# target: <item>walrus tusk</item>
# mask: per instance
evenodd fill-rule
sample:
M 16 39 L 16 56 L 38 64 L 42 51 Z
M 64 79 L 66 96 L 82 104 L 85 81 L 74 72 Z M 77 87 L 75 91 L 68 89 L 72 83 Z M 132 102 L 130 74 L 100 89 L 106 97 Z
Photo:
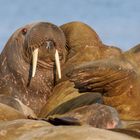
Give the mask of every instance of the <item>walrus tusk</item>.
M 34 77 L 36 72 L 37 63 L 38 55 L 38 48 L 33 51 L 32 65 L 32 77 Z
M 59 57 L 58 50 L 56 48 L 55 57 L 55 61 L 58 74 L 59 79 L 61 79 L 61 69 Z

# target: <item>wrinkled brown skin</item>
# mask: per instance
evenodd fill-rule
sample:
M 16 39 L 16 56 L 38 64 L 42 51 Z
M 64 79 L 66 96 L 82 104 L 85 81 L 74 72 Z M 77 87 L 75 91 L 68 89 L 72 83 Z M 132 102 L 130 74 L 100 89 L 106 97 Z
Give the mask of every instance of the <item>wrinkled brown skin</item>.
M 77 89 L 74 88 L 74 83 L 69 81 L 66 81 L 62 82 L 56 85 L 53 90 L 53 94 L 52 95 L 44 106 L 41 110 L 40 115 L 39 113 L 39 117 L 43 118 L 47 116 L 49 112 L 50 112 L 55 108 L 65 102 L 67 102 L 67 101 L 77 97 L 80 96 L 80 95 Z
M 63 91 L 58 92 L 58 93 L 56 92 L 48 101 L 42 109 L 40 115 L 39 113 L 39 117 L 43 118 L 44 117 L 46 118 L 51 115 L 59 114 L 63 114 L 72 110 L 76 108 L 78 108 L 86 105 L 90 105 L 96 103 L 103 103 L 102 95 L 99 93 L 90 93 L 86 92 L 83 94 L 79 94 L 78 92 L 74 92 L 74 88 L 68 86 L 67 90 L 64 89 L 64 93 Z M 54 101 L 55 99 L 55 103 Z M 47 110 L 46 108 L 47 106 Z
M 69 52 L 67 61 L 63 68 L 62 74 L 64 74 L 62 81 L 66 80 L 70 80 L 70 82 L 74 82 L 75 87 L 80 91 L 77 92 L 99 92 L 103 94 L 105 104 L 112 106 L 116 108 L 120 115 L 121 119 L 128 120 L 139 120 L 140 118 L 139 106 L 140 102 L 139 85 L 138 75 L 137 71 L 138 67 L 135 63 L 135 61 L 128 55 L 132 55 L 133 58 L 137 59 L 136 54 L 133 55 L 129 52 L 136 52 L 134 51 L 130 51 L 126 53 L 122 54 L 121 50 L 114 48 L 110 51 L 110 47 L 108 47 L 102 44 L 99 38 L 95 32 L 85 24 L 78 22 L 73 22 L 60 26 L 66 35 L 67 45 L 69 49 Z M 62 99 L 62 98 L 57 101 L 56 102 L 55 97 L 51 102 L 55 102 L 59 105 Z M 93 39 L 88 40 L 88 35 L 93 37 Z M 82 35 L 87 35 L 85 38 L 85 36 L 81 39 Z M 93 45 L 87 47 L 86 45 Z M 64 88 L 64 82 L 62 86 Z M 90 42 L 90 41 L 94 43 L 92 44 Z M 60 86 L 59 88 L 61 88 L 61 84 Z M 53 95 L 55 95 L 55 91 L 54 93 Z
M 91 28 L 84 24 L 79 22 L 72 22 L 67 24 L 62 25 L 61 27 L 65 34 L 66 35 L 67 45 L 70 49 L 69 58 L 64 66 L 65 79 L 68 79 L 75 84 L 75 88 L 79 89 L 79 92 L 99 92 L 103 94 L 105 104 L 115 107 L 119 112 L 121 119 L 128 120 L 140 120 L 140 113 L 139 109 L 140 103 L 139 84 L 140 86 L 139 73 L 139 60 L 140 62 L 139 54 L 140 46 L 137 46 L 127 52 L 122 53 L 120 49 L 114 47 L 110 47 L 103 44 L 100 40 L 97 34 Z
M 69 81 L 69 79 L 66 75 L 67 72 L 72 68 L 83 63 L 84 63 L 95 60 L 106 58 L 111 58 L 116 56 L 120 56 L 122 53 L 120 49 L 115 47 L 107 46 L 102 43 L 99 37 L 93 29 L 87 25 L 81 22 L 70 22 L 59 27 L 63 30 L 63 31 L 66 37 L 66 44 L 68 53 L 66 58 L 66 62 L 62 67 L 62 78 L 58 83 L 53 90 L 53 94 L 52 95 L 46 104 L 41 111 L 39 116 L 42 117 L 46 117 L 48 113 L 58 106 L 76 97 L 81 95 L 77 89 L 75 87 L 75 83 Z M 63 107 L 65 111 L 65 107 L 63 105 Z
M 126 52 L 120 57 L 112 59 L 106 59 L 94 61 L 92 62 L 77 66 L 70 71 L 67 75 L 69 79 L 75 83 L 75 87 L 79 89 L 80 92 L 86 92 L 84 91 L 93 92 L 98 92 L 102 93 L 104 102 L 104 104 L 111 106 L 116 108 L 119 113 L 121 119 L 124 120 L 140 120 L 140 113 L 139 109 L 140 103 L 140 65 L 139 63 L 140 59 L 139 55 L 140 51 L 140 45 L 139 45 L 135 47 Z
M 80 22 L 70 22 L 59 27 L 63 30 L 63 31 L 66 37 L 66 43 L 68 50 L 69 53 L 68 54 L 67 61 L 65 65 L 63 65 L 63 74 L 65 74 L 65 70 L 66 71 L 73 66 L 78 65 L 82 63 L 100 59 L 116 57 L 116 56 L 120 56 L 122 53 L 120 49 L 112 46 L 108 46 L 103 44 L 101 40 L 97 34 L 91 27 L 84 23 Z
M 135 46 L 129 50 L 125 52 L 124 51 L 124 55 L 129 62 L 130 60 L 130 64 L 131 62 L 132 64 L 136 69 L 139 74 L 140 72 L 140 62 L 139 64 L 140 58 L 140 44 L 139 44 Z
M 37 118 L 36 114 L 34 113 L 32 109 L 28 107 L 19 100 L 10 96 L 8 96 L 3 94 L 1 95 L 0 96 L 0 103 L 4 104 L 11 107 L 16 110 L 23 114 L 24 114 L 24 116 L 28 117 Z
M 11 36 L 0 56 L 0 94 L 3 94 L 9 96 L 15 97 L 22 101 L 25 104 L 30 107 L 38 114 L 38 113 L 42 107 L 46 102 L 51 95 L 52 94 L 52 90 L 55 84 L 56 77 L 55 70 L 55 64 L 54 55 L 55 49 L 56 47 L 58 51 L 61 58 L 61 63 L 63 64 L 65 60 L 65 37 L 61 29 L 57 27 L 57 26 L 50 23 L 44 22 L 37 22 L 39 23 L 35 23 L 24 26 L 19 29 Z M 35 48 L 39 48 L 39 52 L 37 70 L 34 78 L 31 78 L 32 54 L 32 53 Z M 51 41 L 53 44 L 53 46 L 51 46 L 50 50 L 46 48 L 47 41 Z
M 85 105 L 81 107 L 75 109 L 66 113 L 61 115 L 57 115 L 49 116 L 48 119 L 49 122 L 55 125 L 63 125 L 67 124 L 71 125 L 75 124 L 84 125 L 89 125 L 93 127 L 107 129 L 115 128 L 120 127 L 120 120 L 117 111 L 113 108 L 112 107 L 100 104 L 94 104 L 90 105 Z

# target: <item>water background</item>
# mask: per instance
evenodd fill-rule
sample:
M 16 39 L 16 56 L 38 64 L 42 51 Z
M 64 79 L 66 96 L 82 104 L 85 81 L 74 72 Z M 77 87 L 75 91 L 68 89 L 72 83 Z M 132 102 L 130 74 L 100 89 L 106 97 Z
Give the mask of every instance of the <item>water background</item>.
M 104 43 L 109 45 L 113 45 L 119 47 L 124 50 L 127 50 L 140 42 L 140 0 L 0 0 L 0 52 L 4 46 L 8 39 L 15 30 L 23 25 L 37 21 L 46 21 L 51 22 L 57 25 L 61 25 L 68 22 L 73 21 L 81 21 L 86 23 L 90 25 L 98 34 Z

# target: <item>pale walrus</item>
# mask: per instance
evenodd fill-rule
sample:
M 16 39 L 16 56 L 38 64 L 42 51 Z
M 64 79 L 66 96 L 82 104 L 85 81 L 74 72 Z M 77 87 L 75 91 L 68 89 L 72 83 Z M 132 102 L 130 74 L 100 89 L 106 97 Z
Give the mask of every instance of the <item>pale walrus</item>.
M 5 95 L 10 96 L 17 98 L 25 104 L 33 109 L 37 114 L 50 96 L 52 92 L 52 88 L 54 87 L 56 78 L 56 72 L 61 79 L 60 67 L 59 58 L 62 64 L 64 63 L 66 50 L 65 49 L 65 38 L 64 34 L 60 28 L 50 23 L 44 22 L 39 22 L 37 23 L 29 24 L 17 30 L 10 38 L 0 56 L 0 93 Z M 57 68 L 57 72 L 55 71 L 56 67 Z M 56 66 L 55 64 L 56 61 Z

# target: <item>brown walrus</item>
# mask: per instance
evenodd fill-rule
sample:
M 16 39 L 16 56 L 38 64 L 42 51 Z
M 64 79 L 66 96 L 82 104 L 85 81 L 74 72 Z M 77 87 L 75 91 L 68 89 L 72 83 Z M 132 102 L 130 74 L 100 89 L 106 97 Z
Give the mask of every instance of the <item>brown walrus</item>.
M 112 48 L 112 51 L 108 51 L 110 47 L 105 46 L 100 40 L 96 33 L 90 28 L 86 25 L 82 23 L 78 22 L 73 22 L 71 23 L 65 24 L 61 27 L 64 32 L 66 36 L 67 44 L 69 51 L 67 62 L 63 66 L 62 74 L 64 74 L 64 76 L 58 85 L 59 88 L 64 87 L 65 81 L 69 81 L 69 83 L 73 83 L 73 87 L 72 85 L 70 89 L 74 88 L 78 89 L 78 93 L 83 92 L 81 93 L 90 92 L 98 92 L 102 93 L 104 99 L 104 103 L 111 106 L 115 107 L 118 111 L 122 120 L 140 120 L 140 113 L 139 109 L 140 101 L 139 86 L 140 82 L 139 77 L 139 53 L 140 47 L 139 45 L 128 51 L 123 53 L 117 48 Z M 93 42 L 92 46 L 86 47 L 86 44 L 90 46 L 90 41 Z M 63 102 L 61 97 L 58 103 Z M 88 51 L 84 48 L 89 48 L 90 51 Z M 63 81 L 63 85 L 60 85 L 61 81 Z M 55 91 L 55 89 L 53 94 L 57 94 Z M 88 40 L 88 36 L 91 38 Z M 83 46 L 82 43 L 86 43 Z M 83 41 L 86 37 L 85 42 Z M 55 97 L 53 100 L 55 101 Z M 47 104 L 46 109 L 47 111 Z M 70 90 L 75 91 L 76 90 Z
M 13 108 L 5 104 L 0 103 L 0 121 L 7 121 L 19 119 L 27 119 L 27 118 L 24 114 Z
M 60 105 L 64 103 L 64 101 L 66 105 L 66 102 L 81 95 L 79 91 L 75 87 L 75 83 L 71 82 L 67 76 L 66 75 L 66 74 L 71 68 L 81 64 L 84 63 L 91 61 L 100 59 L 116 57 L 122 55 L 122 51 L 118 48 L 109 46 L 103 44 L 101 40 L 97 34 L 92 28 L 85 24 L 81 22 L 70 22 L 59 27 L 63 30 L 63 31 L 66 37 L 66 44 L 68 53 L 66 57 L 66 61 L 62 66 L 62 78 L 57 84 L 53 90 L 53 93 L 46 104 L 42 109 L 39 116 L 42 117 L 46 117 L 49 112 L 56 108 Z M 95 98 L 98 96 L 93 97 L 93 94 L 92 97 L 95 103 Z M 83 99 L 79 96 L 79 105 L 80 103 L 80 98 Z M 65 111 L 65 107 L 63 104 L 63 108 Z M 87 98 L 87 102 L 88 104 L 88 100 Z
M 86 25 L 80 22 L 73 22 L 66 24 L 62 25 L 61 27 L 65 34 L 67 42 L 67 45 L 70 49 L 69 58 L 65 65 L 63 70 L 66 77 L 65 79 L 69 79 L 71 83 L 74 82 L 75 87 L 81 92 L 99 92 L 103 94 L 105 104 L 110 105 L 117 108 L 119 112 L 122 119 L 129 120 L 140 120 L 140 113 L 139 109 L 140 101 L 139 86 L 140 82 L 139 77 L 139 63 L 140 59 L 139 55 L 140 45 L 138 45 L 128 51 L 123 53 L 119 48 L 114 47 L 110 47 L 102 43 L 95 31 Z M 91 64 L 85 64 L 89 62 Z M 78 69 L 76 73 L 75 69 Z M 82 66 L 77 66 L 80 64 Z M 70 69 L 74 69 L 71 71 Z M 71 65 L 74 67 L 72 68 Z
M 140 78 L 139 73 L 140 75 L 140 70 L 139 63 L 140 59 L 139 55 L 140 45 L 137 45 L 137 46 L 124 53 L 121 57 L 117 57 L 113 59 L 107 59 L 99 60 L 80 65 L 81 66 L 75 66 L 67 75 L 69 80 L 74 82 L 75 83 L 75 87 L 79 89 L 80 92 L 86 92 L 84 91 L 93 92 L 98 92 L 102 93 L 104 102 L 104 104 L 109 105 L 116 108 L 119 113 L 122 120 L 140 120 L 140 113 L 139 109 L 140 103 L 140 93 L 139 95 L 140 87 Z
M 102 97 L 100 93 L 88 93 L 81 94 L 73 90 L 75 89 L 71 87 L 71 86 L 67 88 L 67 90 L 62 91 L 63 89 L 61 85 L 62 90 L 58 91 L 60 92 L 56 92 L 51 96 L 48 101 L 42 109 L 39 115 L 39 117 L 44 118 L 45 116 L 45 118 L 51 115 L 58 114 L 63 114 L 72 110 L 76 108 L 78 108 L 86 105 L 90 105 L 96 103 L 103 103 L 103 101 Z M 58 88 L 59 89 L 55 91 L 57 91 L 60 89 Z M 66 85 L 66 83 L 63 84 Z M 57 85 L 56 87 L 58 87 Z
M 66 50 L 65 49 L 65 38 L 64 34 L 60 28 L 53 24 L 45 22 L 39 22 L 24 26 L 17 30 L 10 38 L 0 56 L 0 93 L 5 95 L 10 96 L 17 98 L 25 104 L 32 108 L 37 114 L 50 96 L 52 92 L 52 88 L 54 87 L 56 79 L 56 68 L 57 66 L 59 79 L 61 77 L 59 67 L 59 57 L 62 64 L 64 63 Z M 56 65 L 55 64 L 56 61 Z
M 25 115 L 23 116 L 35 118 L 37 117 L 31 108 L 28 107 L 19 100 L 19 99 L 8 96 L 2 94 L 1 96 L 0 94 L 0 103 L 7 105 L 13 108 L 14 109 L 15 109 L 21 113 Z
M 104 45 L 101 40 L 97 34 L 91 27 L 84 23 L 80 22 L 69 22 L 71 23 L 67 23 L 59 27 L 63 30 L 63 31 L 66 37 L 66 44 L 68 49 L 68 53 L 67 60 L 66 64 L 62 66 L 65 70 L 64 69 L 62 73 L 65 73 L 66 70 L 73 66 L 78 65 L 82 63 L 91 61 L 99 59 L 117 57 L 115 56 L 120 56 L 122 53 L 121 49 L 120 49 L 116 47 Z

